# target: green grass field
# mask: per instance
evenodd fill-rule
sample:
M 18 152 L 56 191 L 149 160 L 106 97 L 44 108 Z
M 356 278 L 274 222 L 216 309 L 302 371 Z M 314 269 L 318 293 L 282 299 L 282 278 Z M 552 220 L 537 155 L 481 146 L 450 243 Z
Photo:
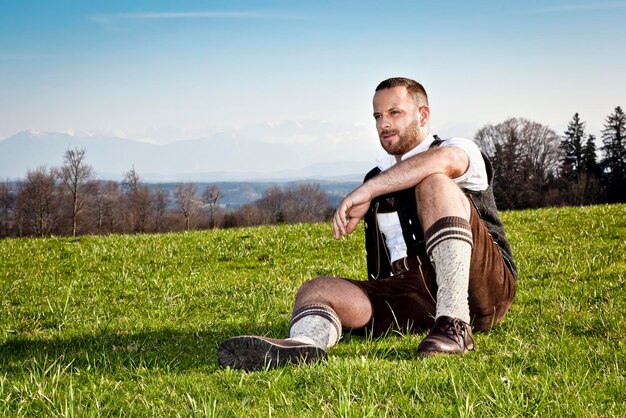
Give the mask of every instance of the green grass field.
M 295 291 L 305 280 L 322 274 L 363 279 L 366 275 L 362 231 L 340 241 L 332 241 L 330 224 L 277 226 L 158 235 L 0 240 L 0 414 L 4 416 L 120 416 L 311 417 L 450 416 L 626 417 L 626 205 L 505 212 L 503 217 L 520 269 L 516 301 L 502 325 L 488 334 L 475 335 L 477 350 L 463 357 L 416 358 L 416 348 L 423 335 L 391 335 L 375 340 L 347 335 L 330 351 L 328 363 L 250 373 L 222 369 L 215 358 L 219 341 L 238 334 L 256 334 L 285 337 Z

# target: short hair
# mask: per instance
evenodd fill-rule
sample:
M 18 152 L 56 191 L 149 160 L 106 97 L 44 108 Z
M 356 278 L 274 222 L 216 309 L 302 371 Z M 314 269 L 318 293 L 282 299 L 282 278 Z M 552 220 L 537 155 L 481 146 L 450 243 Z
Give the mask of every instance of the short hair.
M 397 87 L 405 87 L 409 93 L 414 96 L 413 97 L 417 105 L 423 104 L 428 105 L 428 97 L 426 92 L 423 86 L 418 82 L 414 80 L 406 78 L 400 77 L 396 77 L 392 78 L 389 78 L 383 81 L 376 87 L 375 91 L 377 92 L 381 90 Z

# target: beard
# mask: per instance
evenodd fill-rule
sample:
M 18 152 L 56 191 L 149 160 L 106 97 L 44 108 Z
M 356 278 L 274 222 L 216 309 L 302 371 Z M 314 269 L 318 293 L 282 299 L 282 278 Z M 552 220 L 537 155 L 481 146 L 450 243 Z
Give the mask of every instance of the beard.
M 414 121 L 406 127 L 405 131 L 401 132 L 397 129 L 393 129 L 381 131 L 379 135 L 381 145 L 388 154 L 396 156 L 400 156 L 403 155 L 415 147 L 418 143 L 418 121 Z M 398 140 L 394 143 L 390 144 L 383 141 L 382 137 L 392 134 L 398 135 Z

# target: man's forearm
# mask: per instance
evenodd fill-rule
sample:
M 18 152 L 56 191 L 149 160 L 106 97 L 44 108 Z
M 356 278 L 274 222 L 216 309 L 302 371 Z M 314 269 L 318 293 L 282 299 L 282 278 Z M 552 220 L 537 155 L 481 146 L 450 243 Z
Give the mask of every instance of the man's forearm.
M 415 186 L 427 177 L 434 174 L 443 174 L 451 178 L 455 178 L 461 176 L 467 169 L 469 165 L 469 159 L 463 150 L 455 147 L 439 147 L 441 148 L 432 149 L 411 157 L 406 160 L 400 162 L 389 169 L 370 179 L 360 187 L 374 198 L 384 194 L 406 189 Z
M 368 209 L 372 199 L 381 195 L 413 187 L 429 176 L 435 174 L 443 174 L 451 178 L 459 177 L 466 171 L 469 165 L 469 159 L 463 150 L 455 147 L 440 147 L 419 154 L 397 164 L 388 170 L 383 172 L 364 183 L 344 198 L 338 207 L 333 218 L 333 234 L 335 239 L 353 232 L 358 222 L 365 214 Z

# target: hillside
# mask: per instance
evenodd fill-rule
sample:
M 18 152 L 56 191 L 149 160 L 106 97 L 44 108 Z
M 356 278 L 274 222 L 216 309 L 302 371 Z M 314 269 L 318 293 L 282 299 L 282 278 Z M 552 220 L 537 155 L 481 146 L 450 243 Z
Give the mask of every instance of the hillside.
M 320 275 L 365 278 L 362 225 L 355 235 L 334 242 L 329 224 L 310 224 L 203 231 L 177 234 L 0 240 L 0 290 L 3 294 L 0 317 L 0 415 L 7 416 L 268 416 L 441 416 L 626 416 L 624 397 L 626 361 L 626 205 L 605 205 L 580 208 L 553 208 L 502 213 L 520 271 L 516 301 L 502 325 L 488 334 L 476 335 L 477 350 L 464 357 L 416 358 L 415 350 L 423 335 L 392 335 L 376 340 L 347 335 L 329 353 L 328 363 L 245 374 L 218 367 L 215 350 L 222 339 L 239 334 L 260 334 L 281 338 L 286 334 L 295 290 L 307 279 Z

